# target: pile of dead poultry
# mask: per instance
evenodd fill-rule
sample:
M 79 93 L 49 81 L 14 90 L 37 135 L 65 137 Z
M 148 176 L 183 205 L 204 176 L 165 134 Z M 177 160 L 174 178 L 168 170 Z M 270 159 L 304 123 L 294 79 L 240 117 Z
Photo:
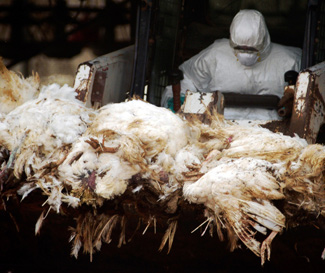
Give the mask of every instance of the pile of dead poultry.
M 106 105 L 97 110 L 86 108 L 76 97 L 75 90 L 67 85 L 61 86 L 54 84 L 40 87 L 38 74 L 26 79 L 1 65 L 0 105 L 0 158 L 1 168 L 0 179 L 1 209 L 6 210 L 6 200 L 14 194 L 20 197 L 22 207 L 26 197 L 32 193 L 46 196 L 43 212 L 35 225 L 35 232 L 38 233 L 50 210 L 59 214 L 67 207 L 75 211 L 77 218 L 76 224 L 71 233 L 72 255 L 77 256 L 80 249 L 91 254 L 100 250 L 102 243 L 110 243 L 113 229 L 120 229 L 119 245 L 125 243 L 128 218 L 131 214 L 139 218 L 145 229 L 155 226 L 157 222 L 164 222 L 166 226 L 160 249 L 167 244 L 170 251 L 177 227 L 177 216 L 184 208 L 197 208 L 205 220 L 198 229 L 217 233 L 220 239 L 230 241 L 230 251 L 243 244 L 261 259 L 262 265 L 270 256 L 272 239 L 288 227 L 302 224 L 307 219 L 315 220 L 325 216 L 325 147 L 317 144 L 310 145 L 303 139 L 272 132 L 265 128 L 242 126 L 226 121 L 216 113 L 209 113 L 209 123 L 202 123 L 196 117 L 186 118 L 167 109 L 155 106 L 144 101 L 135 99 L 126 102 Z M 282 207 L 275 205 L 276 200 L 282 200 Z M 325 252 L 318 254 L 325 260 Z M 262 235 L 263 239 L 257 239 L 257 234 Z

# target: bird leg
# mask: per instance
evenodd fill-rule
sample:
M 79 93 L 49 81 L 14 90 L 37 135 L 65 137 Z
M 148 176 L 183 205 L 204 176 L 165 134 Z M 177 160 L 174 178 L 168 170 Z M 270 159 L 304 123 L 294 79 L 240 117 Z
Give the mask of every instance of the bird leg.
M 184 172 L 182 173 L 186 180 L 187 181 L 196 181 L 204 175 L 204 174 L 199 172 L 193 171 L 189 171 L 191 172 Z
M 271 252 L 271 244 L 273 239 L 274 239 L 278 232 L 276 231 L 272 231 L 269 235 L 263 242 L 261 246 L 261 265 L 264 265 L 266 257 L 265 257 L 267 253 L 267 258 L 268 262 L 270 260 Z
M 208 164 L 211 160 L 215 159 L 219 160 L 217 159 L 220 159 L 221 155 L 221 152 L 219 150 L 215 149 L 211 151 L 210 151 L 208 155 L 206 157 L 204 163 L 207 162 Z
M 96 150 L 100 145 L 98 140 L 93 138 L 89 138 L 89 140 L 85 140 L 85 142 L 89 144 L 92 148 Z
M 95 151 L 96 152 L 113 153 L 117 152 L 117 151 L 119 148 L 119 146 L 115 147 L 105 147 L 104 142 L 105 141 L 103 137 L 102 143 L 98 143 L 100 142 L 98 140 L 93 138 L 89 138 L 89 140 L 85 140 L 85 142 L 89 144 Z
M 188 182 L 189 181 L 196 181 L 201 177 L 204 175 L 204 174 L 199 171 L 202 165 L 193 163 L 192 165 L 186 165 L 186 167 L 190 170 L 186 172 L 183 172 L 182 174 Z
M 216 149 L 210 151 L 207 156 L 206 156 L 204 161 L 203 161 L 201 165 L 202 165 L 200 171 L 204 173 L 208 172 L 207 171 L 215 166 L 215 162 L 217 162 L 222 156 L 222 152 Z

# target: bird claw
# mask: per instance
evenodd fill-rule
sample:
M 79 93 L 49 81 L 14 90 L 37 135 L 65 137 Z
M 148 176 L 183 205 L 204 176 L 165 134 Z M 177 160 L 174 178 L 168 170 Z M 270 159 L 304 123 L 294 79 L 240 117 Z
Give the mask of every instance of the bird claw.
M 262 244 L 261 249 L 261 265 L 263 266 L 266 260 L 266 256 L 267 254 L 267 258 L 268 262 L 270 260 L 271 250 L 270 245 L 264 241 Z
M 103 137 L 102 143 L 98 143 L 100 142 L 96 139 L 90 137 L 89 140 L 85 140 L 85 142 L 89 144 L 95 151 L 96 152 L 101 153 L 99 152 L 110 153 L 114 153 L 118 151 L 119 147 L 108 147 L 104 146 L 104 139 Z
M 263 266 L 266 260 L 266 256 L 267 258 L 267 260 L 270 261 L 271 253 L 271 244 L 273 239 L 274 239 L 278 232 L 276 231 L 272 231 L 268 237 L 264 240 L 261 246 L 261 265 Z
M 194 164 L 188 165 L 185 166 L 190 170 L 186 172 L 183 172 L 182 174 L 188 182 L 189 181 L 196 181 L 204 175 L 204 174 L 199 171 L 202 165 L 193 163 Z
M 188 172 L 184 172 L 182 173 L 186 180 L 189 181 L 196 181 L 204 175 L 203 173 L 196 171 L 190 171 Z

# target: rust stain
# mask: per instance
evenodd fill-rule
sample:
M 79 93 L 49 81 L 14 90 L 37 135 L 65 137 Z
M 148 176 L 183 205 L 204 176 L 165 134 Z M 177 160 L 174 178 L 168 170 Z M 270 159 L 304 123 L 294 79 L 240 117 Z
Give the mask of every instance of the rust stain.
M 261 126 L 261 127 L 266 128 L 273 132 L 280 133 L 282 133 L 286 135 L 291 135 L 289 131 L 290 118 L 286 118 L 282 120 L 275 120 L 262 125 Z
M 88 92 L 87 93 L 87 89 L 76 89 L 77 96 L 76 97 L 77 99 L 83 102 L 85 102 L 85 98 L 88 96 L 86 96 Z
M 89 80 L 87 79 L 83 79 L 80 84 L 75 90 L 75 91 L 77 94 L 76 98 L 81 101 L 85 103 L 87 101 L 88 93 L 89 93 L 88 86 Z
M 325 105 L 325 102 L 323 96 L 320 91 L 319 88 L 318 84 L 315 84 L 314 90 L 314 94 L 315 98 L 319 100 L 319 102 L 320 100 L 322 104 Z

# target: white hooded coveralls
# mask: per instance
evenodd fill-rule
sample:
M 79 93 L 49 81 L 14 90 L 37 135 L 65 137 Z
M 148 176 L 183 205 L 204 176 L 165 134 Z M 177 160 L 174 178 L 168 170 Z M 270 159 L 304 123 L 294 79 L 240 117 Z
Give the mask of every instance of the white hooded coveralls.
M 285 84 L 284 77 L 285 72 L 292 70 L 299 72 L 301 60 L 301 49 L 293 47 L 284 46 L 270 42 L 270 36 L 264 18 L 260 12 L 253 10 L 241 10 L 233 19 L 230 29 L 230 39 L 223 39 L 217 40 L 211 45 L 185 62 L 179 68 L 184 72 L 184 78 L 181 82 L 181 93 L 185 95 L 186 90 L 206 92 L 220 91 L 224 93 L 229 92 L 234 92 L 242 94 L 275 95 L 281 98 L 283 94 Z M 225 108 L 224 115 L 226 119 L 261 119 L 266 120 L 275 119 L 279 119 L 276 110 L 270 110 L 258 108 Z M 237 51 L 233 48 L 237 46 L 245 46 L 252 47 L 258 50 L 259 57 L 257 62 L 251 66 L 242 65 L 238 60 L 236 56 Z M 167 107 L 168 100 L 173 97 L 171 86 L 167 86 L 162 96 L 161 105 Z

